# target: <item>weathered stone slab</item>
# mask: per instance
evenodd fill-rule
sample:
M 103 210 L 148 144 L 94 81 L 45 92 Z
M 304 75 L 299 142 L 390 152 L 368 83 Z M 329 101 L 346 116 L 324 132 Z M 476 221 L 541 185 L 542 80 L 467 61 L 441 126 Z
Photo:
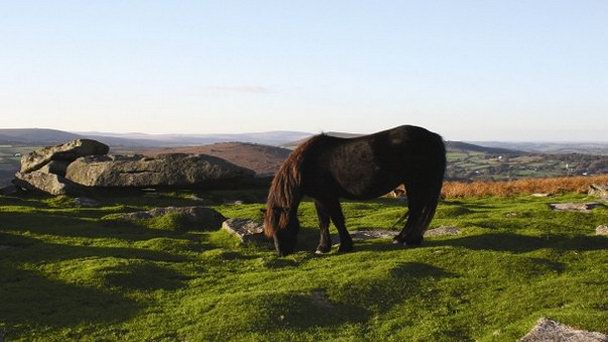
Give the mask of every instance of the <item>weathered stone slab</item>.
M 108 216 L 103 219 L 117 221 L 134 221 L 150 219 L 170 214 L 180 215 L 187 223 L 192 225 L 193 230 L 206 230 L 219 229 L 226 218 L 222 214 L 211 208 L 196 206 L 191 206 L 189 207 L 169 207 L 155 208 L 148 211 L 142 211 L 130 213 L 108 215 Z
M 463 231 L 460 228 L 451 226 L 440 226 L 440 227 L 432 229 L 427 230 L 424 235 L 424 237 L 433 237 L 438 236 L 453 235 L 457 235 L 461 233 Z
M 222 223 L 222 229 L 223 229 L 239 238 L 242 242 L 247 243 L 253 242 L 258 243 L 266 241 L 263 231 L 263 224 L 260 222 L 248 219 L 233 218 L 227 220 Z
M 25 189 L 33 191 L 38 191 L 53 195 L 78 194 L 84 192 L 82 187 L 67 180 L 63 177 L 55 174 L 46 173 L 39 170 L 28 173 L 17 172 L 13 180 L 13 184 Z
M 594 202 L 590 202 L 586 203 L 557 203 L 549 204 L 549 206 L 552 210 L 559 211 L 585 212 L 588 213 L 594 208 L 602 206 L 600 203 Z
M 391 239 L 397 235 L 399 231 L 384 229 L 363 229 L 350 232 L 351 238 L 356 241 L 357 240 L 364 241 L 362 240 L 379 239 Z
M 398 235 L 400 231 L 399 230 L 379 229 L 359 229 L 361 230 L 350 231 L 351 238 L 355 241 L 361 241 L 373 239 L 391 239 Z M 424 237 L 430 237 L 448 235 L 455 235 L 460 234 L 462 230 L 460 228 L 447 226 L 443 226 L 428 230 L 425 232 Z M 331 237 L 334 239 L 339 240 L 339 235 L 335 235 Z
M 74 182 L 85 186 L 109 188 L 121 187 L 142 188 L 167 187 L 180 187 L 201 186 L 231 182 L 245 181 L 253 179 L 254 172 L 230 163 L 222 159 L 205 155 L 193 155 L 176 153 L 160 155 L 153 157 L 146 157 L 139 155 L 128 156 L 122 155 L 90 156 L 79 158 L 68 166 L 66 178 Z
M 25 155 L 21 159 L 21 173 L 28 173 L 39 169 L 52 160 L 56 160 L 70 162 L 75 160 L 80 157 L 91 155 L 98 155 L 107 154 L 109 150 L 108 146 L 95 140 L 87 139 L 77 139 L 67 143 L 59 145 L 47 147 L 37 150 Z
M 597 332 L 591 332 L 582 330 L 578 330 L 546 318 L 541 318 L 532 330 L 519 341 L 522 342 L 546 342 L 550 341 L 557 342 L 608 342 L 608 335 Z
M 601 225 L 597 227 L 596 228 L 596 235 L 604 235 L 608 236 L 608 226 L 606 225 Z

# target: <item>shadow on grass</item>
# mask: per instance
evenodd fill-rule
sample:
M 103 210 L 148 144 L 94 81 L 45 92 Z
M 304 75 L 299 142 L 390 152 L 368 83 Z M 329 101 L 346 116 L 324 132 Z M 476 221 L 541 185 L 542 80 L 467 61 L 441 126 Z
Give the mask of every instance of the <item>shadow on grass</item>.
M 547 248 L 562 251 L 588 251 L 608 249 L 608 238 L 600 236 L 574 236 L 556 235 L 548 234 L 541 237 L 521 235 L 510 233 L 491 233 L 486 234 L 471 236 L 442 240 L 428 240 L 423 242 L 423 246 L 433 247 L 438 246 L 453 246 L 462 247 L 475 250 L 484 250 L 505 251 L 517 253 L 522 253 Z
M 15 260 L 21 262 L 33 262 L 42 261 L 46 262 L 91 257 L 109 257 L 158 261 L 177 262 L 187 260 L 183 256 L 161 251 L 140 248 L 112 247 L 81 246 L 64 244 L 48 243 L 37 239 L 29 238 L 18 235 L 8 234 L 0 232 L 0 244 L 9 248 L 0 252 L 0 256 L 5 255 L 2 259 Z
M 113 322 L 124 321 L 136 313 L 140 309 L 136 302 L 120 294 L 93 288 L 88 288 L 49 279 L 33 271 L 19 269 L 6 262 L 1 262 L 0 267 L 0 296 L 1 300 L 0 321 L 8 325 L 6 339 L 10 340 L 11 335 L 27 334 L 33 326 L 70 327 L 84 323 Z
M 3 221 L 2 228 L 6 230 L 11 229 L 23 229 L 22 227 L 33 233 L 66 237 L 105 238 L 115 238 L 130 241 L 136 241 L 145 240 L 162 237 L 173 237 L 180 233 L 167 230 L 156 229 L 144 227 L 140 225 L 123 222 L 97 222 L 87 219 L 63 215 L 35 212 L 25 213 L 17 212 L 13 212 Z
M 608 249 L 608 237 L 598 236 L 574 236 L 556 235 L 548 234 L 541 237 L 521 235 L 510 233 L 488 233 L 488 234 L 460 237 L 439 240 L 429 239 L 424 240 L 421 246 L 415 248 L 439 247 L 444 246 L 461 247 L 473 250 L 485 250 L 500 251 L 518 253 L 524 253 L 547 248 L 559 251 L 591 251 Z M 355 250 L 386 251 L 402 250 L 406 248 L 400 245 L 395 245 L 388 241 L 384 244 L 360 242 L 355 245 Z

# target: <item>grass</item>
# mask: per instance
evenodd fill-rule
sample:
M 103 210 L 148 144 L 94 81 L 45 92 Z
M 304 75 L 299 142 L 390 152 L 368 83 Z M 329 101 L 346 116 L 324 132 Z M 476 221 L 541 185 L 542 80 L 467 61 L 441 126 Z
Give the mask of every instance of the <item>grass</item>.
M 428 238 L 420 248 L 402 248 L 382 239 L 356 243 L 354 253 L 314 256 L 318 233 L 313 205 L 308 200 L 302 204 L 299 252 L 280 259 L 267 246 L 243 245 L 223 231 L 189 231 L 171 217 L 145 225 L 105 224 L 102 216 L 163 205 L 194 205 L 198 203 L 179 193 L 134 197 L 105 198 L 101 208 L 81 208 L 68 198 L 0 198 L 0 335 L 11 341 L 120 340 L 150 341 L 201 340 L 275 340 L 514 341 L 524 335 L 539 317 L 545 316 L 579 328 L 608 333 L 608 238 L 593 235 L 596 225 L 608 223 L 608 208 L 602 207 L 589 214 L 550 211 L 546 203 L 560 201 L 587 201 L 583 195 L 571 193 L 552 198 L 510 197 L 465 198 L 442 201 L 432 226 L 454 225 L 465 229 L 459 236 Z M 397 200 L 382 199 L 368 202 L 347 202 L 343 205 L 349 229 L 390 228 L 403 212 Z M 227 217 L 259 218 L 260 204 L 220 204 L 214 207 Z

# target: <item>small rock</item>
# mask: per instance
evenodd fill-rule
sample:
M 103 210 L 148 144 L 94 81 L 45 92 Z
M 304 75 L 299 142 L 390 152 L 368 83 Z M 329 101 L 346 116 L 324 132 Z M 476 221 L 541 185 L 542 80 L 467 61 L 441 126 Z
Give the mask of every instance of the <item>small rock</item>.
M 217 229 L 221 227 L 222 223 L 226 218 L 214 209 L 197 206 L 192 206 L 188 207 L 173 207 L 155 208 L 148 211 L 142 211 L 130 213 L 118 214 L 112 214 L 105 218 L 107 220 L 130 221 L 144 220 L 162 216 L 169 214 L 175 214 L 179 215 L 189 224 L 202 230 Z
M 78 197 L 74 198 L 74 200 L 75 203 L 81 206 L 88 207 L 95 207 L 100 205 L 101 203 L 98 201 L 94 199 L 86 197 Z
M 241 200 L 237 200 L 232 203 L 235 205 L 243 205 L 244 203 L 245 202 Z
M 263 231 L 263 224 L 260 222 L 248 219 L 233 218 L 227 220 L 222 223 L 222 228 L 228 232 L 238 237 L 241 241 L 245 243 L 256 242 L 262 242 L 266 241 Z
M 606 225 L 601 225 L 597 227 L 596 228 L 596 235 L 607 235 L 608 237 L 608 226 Z
M 552 210 L 561 211 L 583 212 L 587 213 L 592 211 L 591 210 L 597 207 L 602 206 L 600 203 L 594 202 L 590 202 L 586 203 L 557 203 L 549 204 L 549 206 Z
M 548 197 L 552 194 L 548 193 L 534 193 L 530 195 L 533 197 Z
M 608 342 L 608 336 L 598 332 L 591 332 L 582 330 L 578 330 L 546 318 L 541 318 L 529 333 L 522 338 L 519 342 L 543 342 L 552 341 L 575 342 Z
M 440 226 L 440 227 L 428 230 L 425 232 L 424 237 L 444 236 L 447 235 L 457 235 L 461 233 L 463 231 L 460 228 L 451 226 Z
M 208 204 L 213 204 L 214 202 L 208 199 L 204 198 L 198 196 L 193 194 L 193 195 L 188 196 L 187 199 L 199 202 L 201 202 L 201 204 L 205 204 L 210 205 Z
M 515 212 L 510 212 L 505 215 L 507 217 L 515 217 L 519 215 Z
M 588 195 L 590 196 L 599 197 L 599 198 L 604 200 L 608 200 L 608 185 L 593 184 L 589 186 Z

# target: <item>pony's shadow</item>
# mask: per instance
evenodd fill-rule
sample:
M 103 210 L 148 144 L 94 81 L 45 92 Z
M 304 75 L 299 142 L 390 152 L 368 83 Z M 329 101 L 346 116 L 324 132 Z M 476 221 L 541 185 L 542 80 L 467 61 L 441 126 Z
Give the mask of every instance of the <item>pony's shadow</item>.
M 510 233 L 490 233 L 478 235 L 459 237 L 438 240 L 434 239 L 425 239 L 421 245 L 413 248 L 427 248 L 447 246 L 464 248 L 472 250 L 486 250 L 517 253 L 524 253 L 542 249 L 553 249 L 559 251 L 590 251 L 608 249 L 608 238 L 601 236 L 568 236 L 564 235 L 548 234 L 541 236 L 529 236 Z M 380 251 L 391 251 L 409 248 L 401 245 L 394 245 L 391 241 L 387 240 L 385 244 L 362 241 L 355 244 L 355 251 L 359 250 Z

